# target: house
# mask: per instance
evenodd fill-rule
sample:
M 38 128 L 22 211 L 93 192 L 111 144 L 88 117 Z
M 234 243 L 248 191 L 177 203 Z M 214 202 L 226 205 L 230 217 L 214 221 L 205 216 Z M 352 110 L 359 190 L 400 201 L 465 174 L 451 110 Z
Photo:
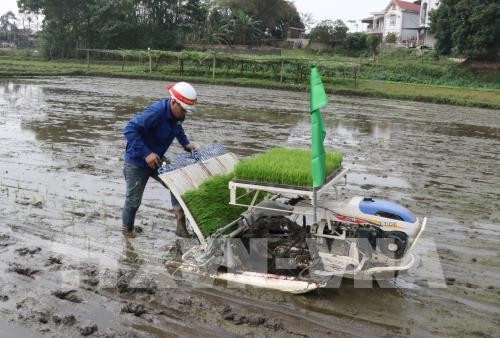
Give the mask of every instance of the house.
M 436 9 L 439 4 L 439 0 L 421 0 L 421 8 L 420 15 L 418 43 L 421 46 L 429 47 L 430 48 L 434 48 L 436 41 L 434 35 L 430 33 L 429 28 L 430 30 L 430 12 Z
M 305 38 L 305 29 L 303 28 L 292 27 L 288 27 L 287 33 L 287 37 L 286 41 L 294 48 L 302 48 L 308 46 L 310 41 L 308 41 L 310 40 Z
M 383 11 L 372 12 L 370 17 L 363 19 L 362 22 L 368 24 L 367 31 L 368 34 L 375 34 L 384 38 L 389 34 L 394 33 L 397 37 L 397 42 L 409 45 L 416 45 L 419 35 L 421 8 L 421 1 L 410 2 L 399 0 L 391 0 Z

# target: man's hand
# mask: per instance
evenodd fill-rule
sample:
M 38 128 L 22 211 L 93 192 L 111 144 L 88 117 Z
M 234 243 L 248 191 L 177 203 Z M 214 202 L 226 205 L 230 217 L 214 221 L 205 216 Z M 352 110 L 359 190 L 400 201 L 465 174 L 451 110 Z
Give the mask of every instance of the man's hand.
M 192 152 L 196 148 L 194 144 L 192 143 L 187 144 L 184 148 L 184 150 L 188 152 Z
M 155 169 L 159 167 L 160 165 L 160 158 L 157 154 L 153 152 L 154 153 L 150 153 L 145 159 L 148 165 L 151 169 Z

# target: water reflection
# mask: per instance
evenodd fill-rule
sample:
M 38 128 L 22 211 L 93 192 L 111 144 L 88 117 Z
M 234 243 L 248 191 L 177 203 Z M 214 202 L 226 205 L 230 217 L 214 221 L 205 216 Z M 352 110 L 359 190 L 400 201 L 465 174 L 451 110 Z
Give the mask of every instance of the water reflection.
M 332 149 L 336 149 L 348 147 L 362 146 L 362 140 L 367 137 L 374 139 L 387 140 L 391 140 L 392 130 L 392 126 L 385 122 L 373 121 L 365 117 L 360 120 L 340 120 L 332 116 L 326 115 L 324 119 L 326 133 L 325 146 Z M 289 136 L 287 142 L 290 145 L 299 145 L 303 147 L 309 147 L 311 140 L 311 126 L 309 117 L 304 117 L 296 124 L 289 129 Z
M 42 120 L 24 122 L 23 127 L 31 129 L 36 133 L 38 140 L 49 143 L 57 147 L 95 144 L 99 140 L 115 134 L 125 123 L 126 119 L 137 111 L 137 107 L 124 100 L 103 95 L 94 95 L 69 89 L 55 89 L 40 87 L 46 102 L 45 112 L 46 118 Z
M 18 117 L 23 121 L 36 119 L 41 117 L 43 114 L 43 110 L 45 106 L 45 102 L 42 89 L 36 85 L 29 85 L 21 84 L 7 80 L 0 81 L 0 104 L 1 110 L 0 112 L 1 116 Z

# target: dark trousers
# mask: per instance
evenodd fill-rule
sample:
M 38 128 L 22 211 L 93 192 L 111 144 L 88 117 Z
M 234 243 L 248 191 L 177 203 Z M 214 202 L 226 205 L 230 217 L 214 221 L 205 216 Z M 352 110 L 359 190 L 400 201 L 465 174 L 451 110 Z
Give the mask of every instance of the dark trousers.
M 123 171 L 126 183 L 126 197 L 122 216 L 123 226 L 131 230 L 134 228 L 135 217 L 141 203 L 144 190 L 149 178 L 152 177 L 163 185 L 166 185 L 159 179 L 157 170 L 146 168 L 141 168 L 129 163 L 125 162 Z M 173 208 L 180 208 L 179 203 L 173 194 L 171 194 L 171 200 Z

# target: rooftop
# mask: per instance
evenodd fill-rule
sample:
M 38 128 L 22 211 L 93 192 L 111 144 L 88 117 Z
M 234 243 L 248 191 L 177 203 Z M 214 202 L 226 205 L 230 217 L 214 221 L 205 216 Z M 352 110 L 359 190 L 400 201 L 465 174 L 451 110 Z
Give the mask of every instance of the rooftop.
M 404 10 L 412 11 L 420 13 L 420 5 L 416 4 L 416 3 L 399 0 L 392 0 L 392 3 L 394 3 L 399 7 Z

